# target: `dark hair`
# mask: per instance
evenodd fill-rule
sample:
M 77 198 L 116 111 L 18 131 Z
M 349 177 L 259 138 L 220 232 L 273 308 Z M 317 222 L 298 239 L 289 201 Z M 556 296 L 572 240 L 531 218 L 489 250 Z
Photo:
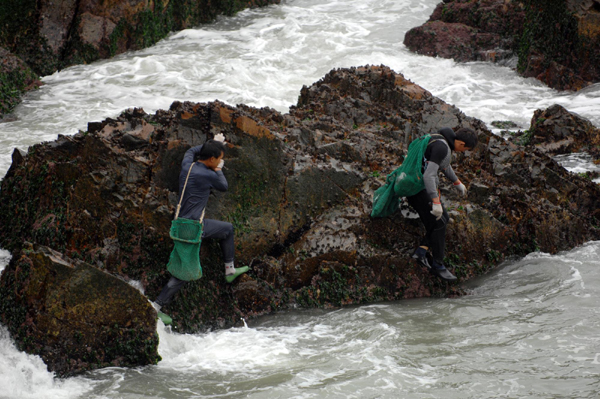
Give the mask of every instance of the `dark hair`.
M 208 140 L 203 146 L 195 160 L 200 160 L 202 161 L 207 160 L 213 157 L 218 158 L 225 153 L 226 149 L 225 145 L 222 142 L 213 140 Z
M 478 137 L 475 131 L 469 128 L 459 128 L 455 133 L 455 139 L 465 142 L 465 147 L 472 149 L 478 144 Z

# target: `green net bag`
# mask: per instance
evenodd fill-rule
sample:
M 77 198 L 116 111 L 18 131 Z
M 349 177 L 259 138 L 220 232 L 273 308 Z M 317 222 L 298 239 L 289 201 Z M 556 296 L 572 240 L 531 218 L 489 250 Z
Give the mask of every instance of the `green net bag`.
M 424 185 L 423 176 L 421 171 L 422 163 L 426 148 L 430 141 L 431 136 L 427 134 L 413 141 L 409 146 L 408 153 L 402 164 L 395 170 L 386 177 L 386 184 L 375 191 L 373 199 L 372 217 L 384 217 L 389 216 L 398 210 L 400 198 L 414 195 L 424 189 Z
M 179 218 L 172 221 L 170 232 L 170 236 L 174 243 L 174 247 L 171 253 L 167 267 L 167 270 L 175 277 L 181 280 L 188 281 L 196 280 L 202 277 L 202 270 L 200 262 L 199 255 L 203 225 L 200 221 Z
M 205 210 L 203 210 L 200 220 L 194 220 L 178 218 L 184 194 L 191 171 L 195 163 L 193 163 L 189 169 L 178 206 L 176 211 L 175 218 L 172 222 L 170 232 L 170 236 L 174 243 L 174 247 L 171 253 L 167 267 L 167 270 L 175 277 L 184 281 L 189 281 L 196 280 L 202 277 L 202 270 L 199 256 Z

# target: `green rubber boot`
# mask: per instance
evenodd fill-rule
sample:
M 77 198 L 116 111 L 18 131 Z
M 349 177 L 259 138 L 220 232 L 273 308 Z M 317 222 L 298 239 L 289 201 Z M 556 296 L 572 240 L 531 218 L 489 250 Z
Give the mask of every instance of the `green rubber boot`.
M 159 311 L 157 311 L 157 314 L 161 321 L 166 325 L 171 325 L 172 323 L 172 318 L 169 316 Z
M 236 278 L 242 274 L 247 272 L 249 269 L 248 265 L 240 268 L 235 268 L 235 273 L 230 275 L 226 275 L 225 277 L 227 282 L 229 283 L 233 282 Z

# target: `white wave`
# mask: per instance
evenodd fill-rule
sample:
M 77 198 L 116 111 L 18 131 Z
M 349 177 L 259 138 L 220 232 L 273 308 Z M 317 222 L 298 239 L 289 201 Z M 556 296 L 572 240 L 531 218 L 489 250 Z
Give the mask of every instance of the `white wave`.
M 92 389 L 94 385 L 91 381 L 83 379 L 56 379 L 53 373 L 48 372 L 45 364 L 40 357 L 26 354 L 17 350 L 9 336 L 8 330 L 0 324 L 0 384 L 2 388 L 0 392 L 0 398 L 13 399 L 37 399 L 41 398 L 48 399 L 60 399 L 79 398 L 84 394 Z
M 191 335 L 172 333 L 162 325 L 158 329 L 160 339 L 159 352 L 163 359 L 157 367 L 186 372 L 196 372 L 202 370 L 222 372 L 235 372 L 242 369 L 248 372 L 266 367 L 291 361 L 289 345 L 294 344 L 297 339 L 292 333 L 286 336 L 277 331 L 271 330 L 260 330 L 248 328 L 237 328 L 205 334 Z
M 0 249 L 0 274 L 8 264 L 10 262 L 11 258 L 11 254 L 9 251 L 2 249 Z

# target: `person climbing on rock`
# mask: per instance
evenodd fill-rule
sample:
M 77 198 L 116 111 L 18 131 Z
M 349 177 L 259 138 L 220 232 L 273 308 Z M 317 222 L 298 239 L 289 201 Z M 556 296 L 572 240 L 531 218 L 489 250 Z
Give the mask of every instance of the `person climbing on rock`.
M 449 217 L 442 204 L 438 188 L 439 182 L 438 171 L 442 171 L 462 195 L 466 195 L 467 189 L 456 176 L 450 164 L 452 152 L 463 152 L 473 149 L 478 143 L 477 135 L 473 130 L 466 128 L 459 129 L 456 133 L 450 128 L 443 128 L 438 133 L 424 135 L 411 143 L 403 164 L 386 177 L 386 184 L 374 193 L 372 217 L 384 217 L 395 213 L 399 207 L 399 201 L 401 197 L 406 197 L 409 204 L 419 215 L 421 220 L 425 227 L 426 233 L 417 249 L 412 256 L 420 264 L 442 279 L 449 281 L 456 280 L 455 276 L 446 269 L 443 263 L 445 248 L 446 227 Z M 433 255 L 430 262 L 427 254 L 430 249 Z
M 446 228 L 449 217 L 442 203 L 438 188 L 439 183 L 438 170 L 442 172 L 462 195 L 466 197 L 467 189 L 455 174 L 450 164 L 452 151 L 459 152 L 469 151 L 477 145 L 478 141 L 477 135 L 473 130 L 466 128 L 459 129 L 456 133 L 450 128 L 443 128 L 436 134 L 432 134 L 425 150 L 422 165 L 423 180 L 425 188 L 414 195 L 406 197 L 409 204 L 419 215 L 421 220 L 425 227 L 426 233 L 417 249 L 412 256 L 420 264 L 428 268 L 433 273 L 445 280 L 450 281 L 456 280 L 455 276 L 446 269 L 443 263 L 445 251 L 445 240 Z M 432 252 L 432 261 L 430 262 L 427 256 L 428 249 Z
M 180 205 L 176 218 L 181 218 L 195 221 L 203 220 L 202 239 L 219 239 L 225 266 L 225 278 L 228 283 L 232 282 L 240 275 L 249 271 L 248 266 L 234 268 L 234 257 L 235 253 L 233 224 L 226 222 L 203 218 L 210 194 L 212 188 L 223 192 L 228 190 L 228 183 L 222 171 L 224 163 L 223 157 L 226 150 L 223 134 L 219 134 L 202 145 L 193 147 L 186 151 L 181 166 L 181 171 L 179 177 Z M 170 323 L 170 318 L 160 312 L 161 307 L 170 303 L 175 295 L 187 282 L 172 275 L 153 304 L 162 320 Z

